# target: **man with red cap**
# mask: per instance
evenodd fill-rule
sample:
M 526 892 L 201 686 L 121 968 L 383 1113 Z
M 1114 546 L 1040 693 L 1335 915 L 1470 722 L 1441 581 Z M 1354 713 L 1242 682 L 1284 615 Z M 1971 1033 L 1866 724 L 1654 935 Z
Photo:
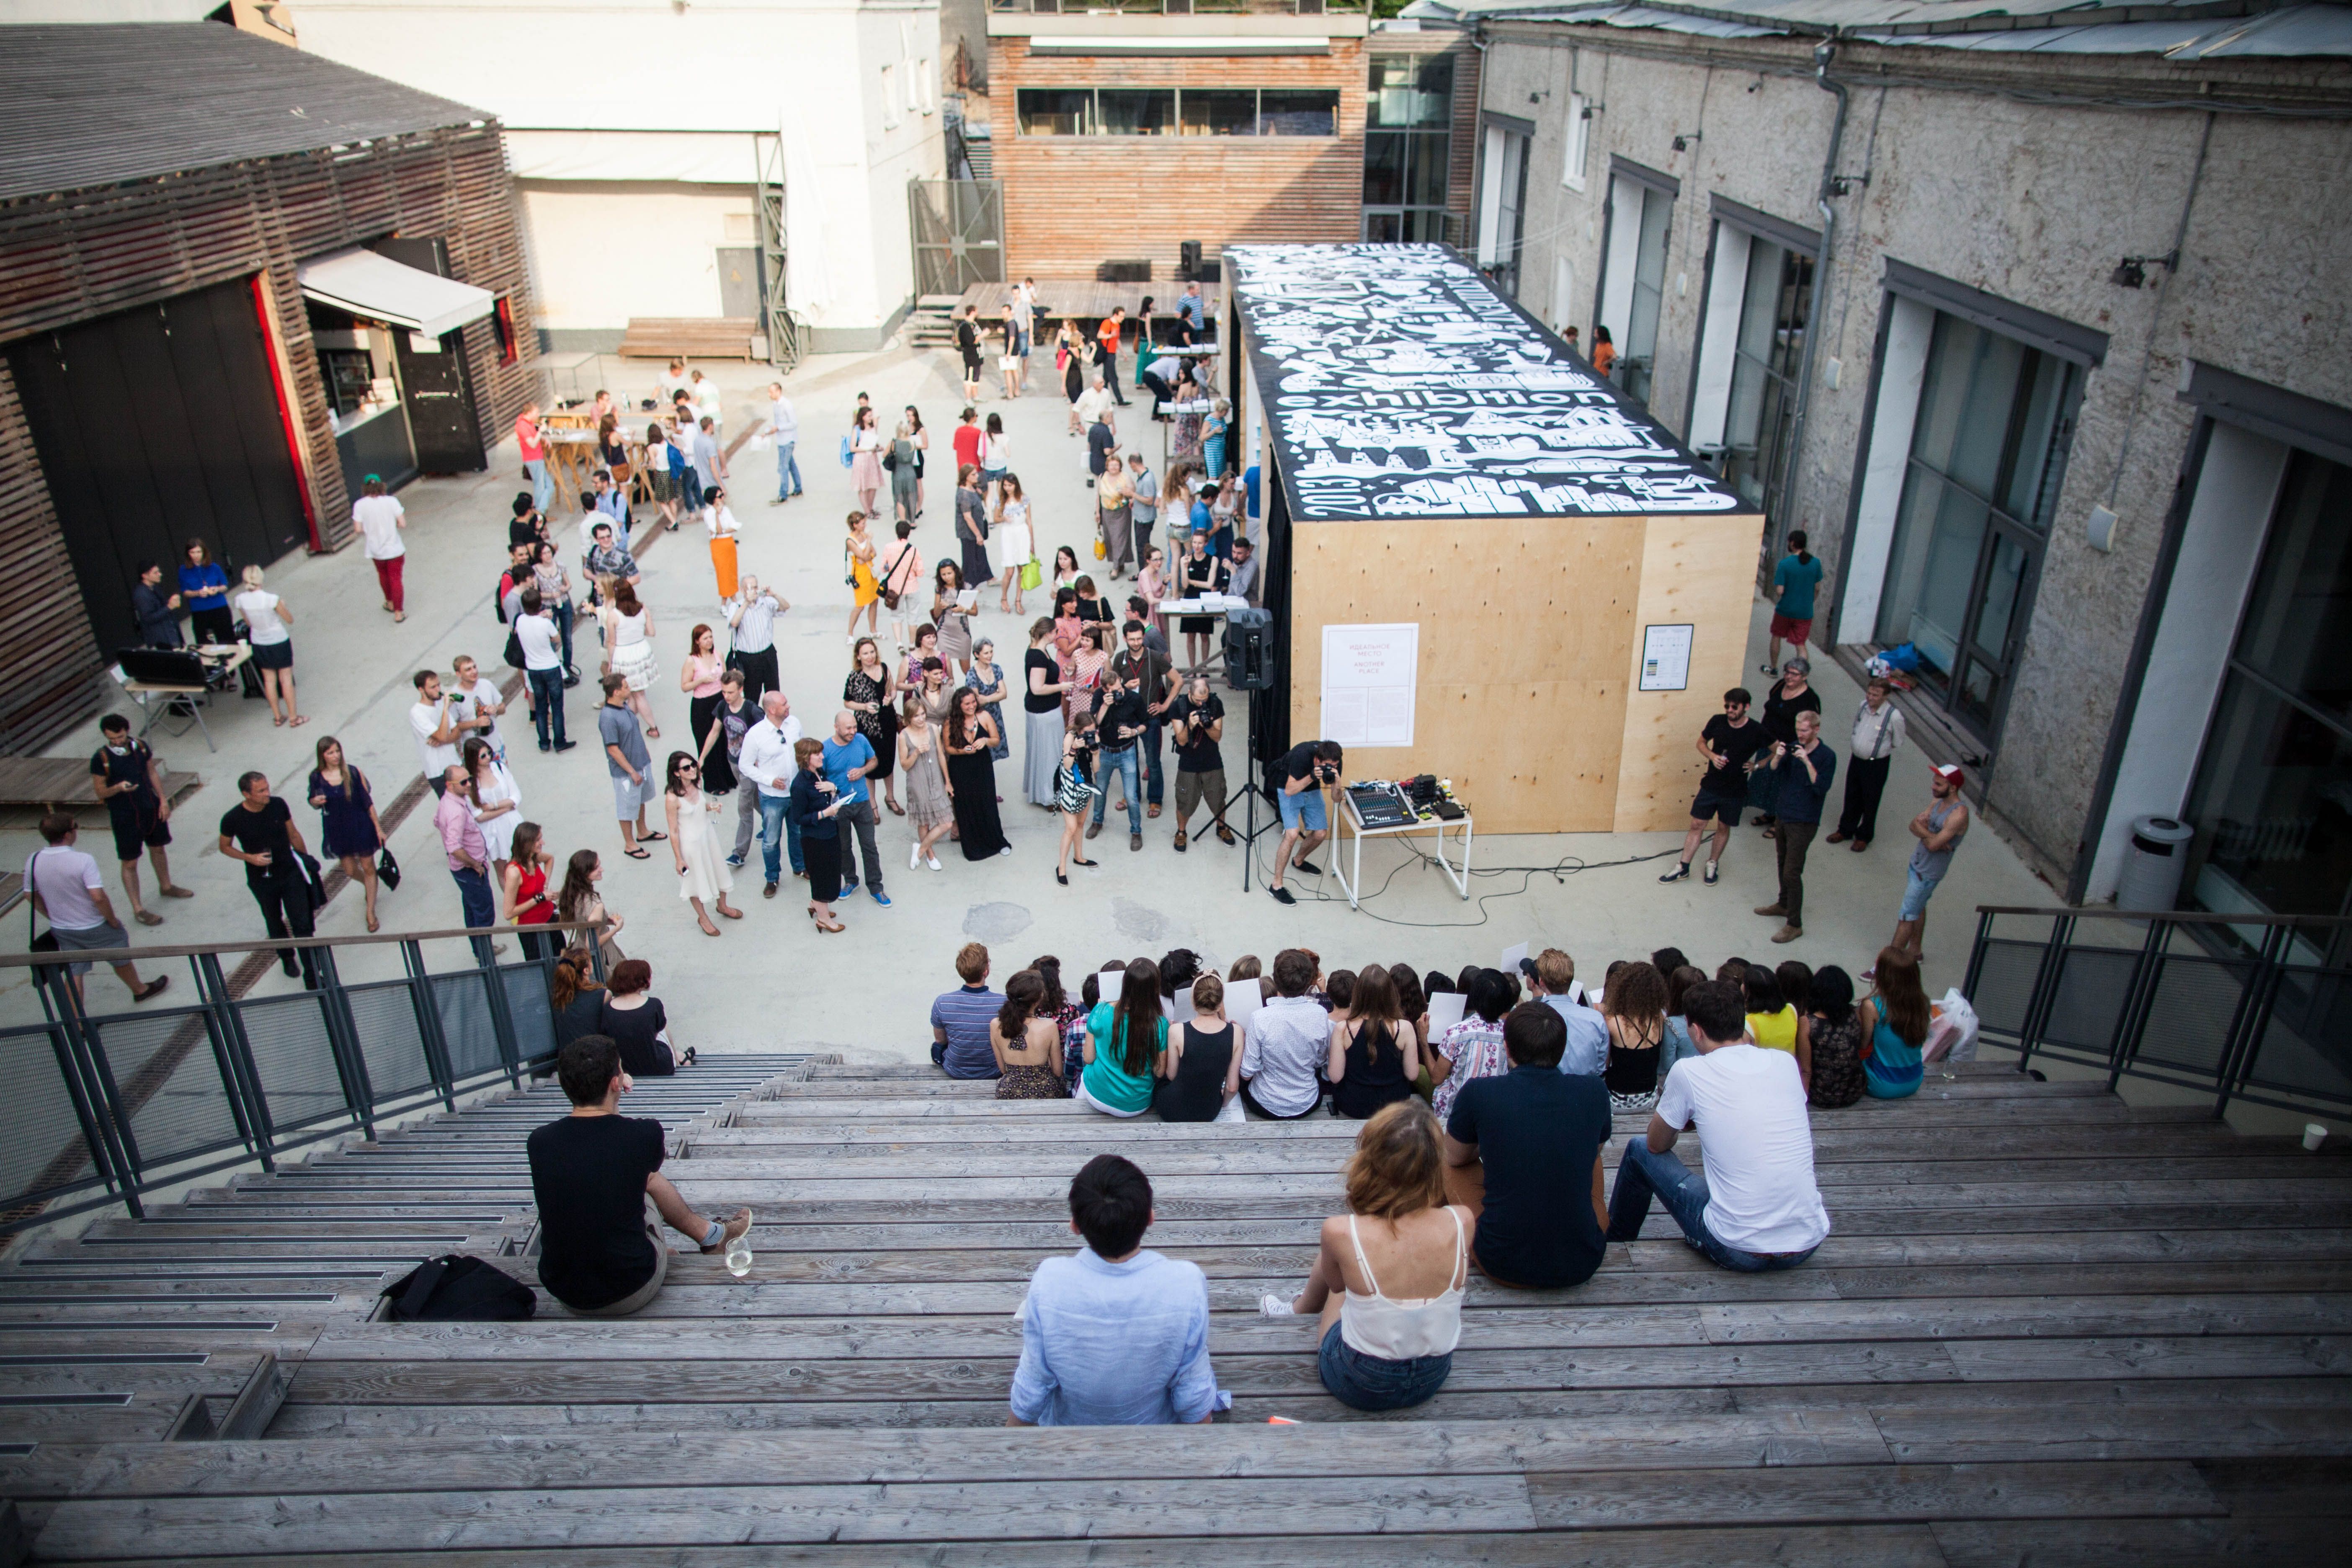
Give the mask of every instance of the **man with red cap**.
M 1918 957 L 1922 949 L 1927 903 L 1948 869 L 1958 845 L 1970 825 L 1970 813 L 1961 795 L 1966 775 L 1958 766 L 1944 765 L 1931 769 L 1932 801 L 1908 825 L 1909 832 L 1917 841 L 1908 863 L 1906 887 L 1891 945 Z

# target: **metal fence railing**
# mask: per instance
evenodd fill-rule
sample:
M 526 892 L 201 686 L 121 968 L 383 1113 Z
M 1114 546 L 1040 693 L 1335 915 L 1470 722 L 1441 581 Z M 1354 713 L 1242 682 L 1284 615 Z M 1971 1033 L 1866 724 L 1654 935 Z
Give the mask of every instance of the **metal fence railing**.
M 2039 1054 L 2107 1069 L 2111 1087 L 2126 1075 L 2211 1092 L 2217 1117 L 2235 1100 L 2298 1110 L 2352 1111 L 2352 918 L 1983 907 L 1964 985 L 1986 1038 L 2018 1048 L 2021 1068 Z
M 251 942 L 63 954 L 98 964 L 77 989 L 56 954 L 0 956 L 0 976 L 29 970 L 41 1016 L 0 1016 L 0 1058 L 8 1092 L 0 1100 L 0 1234 L 119 1201 L 139 1217 L 142 1193 L 247 1163 L 269 1170 L 285 1152 L 356 1129 L 373 1139 L 375 1121 L 504 1080 L 516 1085 L 556 1049 L 550 986 L 557 948 L 596 926 L 554 925 L 273 941 L 268 951 L 307 950 L 318 984 L 262 992 L 252 984 L 250 960 L 239 984 L 222 963 L 254 952 Z M 173 987 L 152 1002 L 134 1006 L 104 966 L 119 959 L 173 978 Z M 492 944 L 514 940 L 521 953 L 500 956 Z

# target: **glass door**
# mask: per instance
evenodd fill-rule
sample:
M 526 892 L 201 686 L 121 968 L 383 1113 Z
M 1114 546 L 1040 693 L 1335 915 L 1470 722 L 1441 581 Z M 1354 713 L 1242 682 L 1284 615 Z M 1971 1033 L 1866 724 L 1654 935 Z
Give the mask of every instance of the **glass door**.
M 1797 378 L 1802 363 L 1814 258 L 1757 237 L 1751 241 L 1737 337 L 1724 435 L 1726 479 L 1748 503 L 1777 521 L 1790 454 Z
M 1643 188 L 1639 232 L 1630 310 L 1618 367 L 1618 381 L 1629 395 L 1646 405 L 1651 394 L 1656 338 L 1662 309 L 1670 221 L 1674 198 L 1656 189 Z
M 2031 609 L 2038 569 L 2071 438 L 2082 374 L 2074 364 L 1958 318 L 1939 314 L 1935 324 L 1876 626 L 1876 642 L 1916 647 L 1919 689 L 1988 746 L 1994 742 Z
M 1429 57 L 1379 57 L 1370 61 L 1363 178 L 1362 238 L 1371 242 L 1441 242 L 1446 239 L 1453 60 L 1445 56 Z

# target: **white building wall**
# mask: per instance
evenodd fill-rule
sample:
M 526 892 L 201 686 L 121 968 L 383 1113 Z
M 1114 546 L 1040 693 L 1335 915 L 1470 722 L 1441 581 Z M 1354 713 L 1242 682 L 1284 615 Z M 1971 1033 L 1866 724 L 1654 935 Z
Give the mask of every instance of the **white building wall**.
M 536 300 L 541 328 L 562 333 L 615 331 L 632 316 L 714 317 L 722 314 L 716 250 L 756 243 L 740 237 L 753 210 L 749 188 L 642 182 L 615 184 L 518 181 L 518 186 L 533 240 Z M 730 238 L 729 216 L 735 216 L 737 237 Z
M 877 344 L 912 299 L 913 279 L 905 182 L 943 175 L 937 0 L 505 0 L 488 5 L 441 0 L 304 0 L 296 16 L 301 47 L 491 112 L 512 132 L 585 133 L 575 154 L 547 135 L 516 136 L 536 271 L 570 331 L 617 334 L 630 316 L 717 314 L 715 270 L 708 279 L 709 310 L 689 310 L 715 239 L 689 264 L 681 239 L 626 216 L 688 200 L 676 190 L 737 162 L 727 148 L 739 138 L 743 204 L 756 174 L 750 137 L 781 130 L 786 139 L 793 296 L 821 350 Z M 603 198 L 623 216 L 602 230 L 610 278 L 594 279 L 552 248 L 575 240 L 583 199 Z M 557 196 L 549 180 L 578 182 L 578 198 Z M 706 190 L 692 210 L 707 217 L 719 194 Z

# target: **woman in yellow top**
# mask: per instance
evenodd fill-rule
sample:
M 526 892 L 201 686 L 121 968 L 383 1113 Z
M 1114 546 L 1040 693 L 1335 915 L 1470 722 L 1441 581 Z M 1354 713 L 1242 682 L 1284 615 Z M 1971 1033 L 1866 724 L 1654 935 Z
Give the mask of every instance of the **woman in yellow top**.
M 868 533 L 866 513 L 854 510 L 847 514 L 848 535 L 845 546 L 846 582 L 854 590 L 853 610 L 847 623 L 846 635 L 855 639 L 856 622 L 861 612 L 866 616 L 869 637 L 877 633 L 880 589 L 873 568 L 877 548 Z
M 1746 969 L 1744 982 L 1748 1035 L 1757 1046 L 1796 1054 L 1798 1044 L 1798 1016 L 1795 1008 L 1787 1004 L 1774 971 L 1752 964 Z

